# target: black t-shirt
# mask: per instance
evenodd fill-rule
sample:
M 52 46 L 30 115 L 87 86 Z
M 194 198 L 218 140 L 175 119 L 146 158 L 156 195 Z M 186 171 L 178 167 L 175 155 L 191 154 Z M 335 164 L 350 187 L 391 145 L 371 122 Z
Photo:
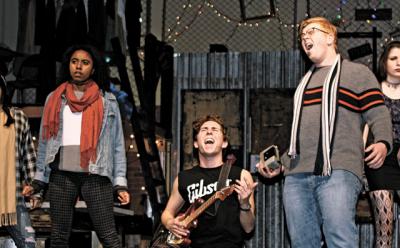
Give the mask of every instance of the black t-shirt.
M 243 236 L 244 232 L 241 226 L 239 217 L 240 213 L 238 197 L 235 191 L 220 203 L 217 212 L 215 208 L 215 203 L 205 210 L 199 217 L 197 227 L 191 230 L 190 238 L 192 242 L 190 247 L 195 248 L 205 247 L 212 248 L 224 248 L 243 247 Z M 194 168 L 180 172 L 178 176 L 179 192 L 185 201 L 184 210 L 197 199 L 201 198 L 205 201 L 216 192 L 218 179 L 222 166 L 215 168 L 204 168 L 197 166 Z M 227 182 L 230 185 L 235 183 L 236 179 L 240 179 L 241 168 L 232 165 Z

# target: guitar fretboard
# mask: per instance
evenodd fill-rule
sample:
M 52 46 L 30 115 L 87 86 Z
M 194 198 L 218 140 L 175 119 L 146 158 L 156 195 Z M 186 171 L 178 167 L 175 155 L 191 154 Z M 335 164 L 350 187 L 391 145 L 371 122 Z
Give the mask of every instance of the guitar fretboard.
M 198 208 L 191 214 L 190 215 L 185 221 L 186 222 L 185 224 L 187 225 L 193 221 L 204 211 L 212 204 L 216 201 L 216 195 L 214 195 L 211 197 Z
M 190 224 L 193 221 L 212 204 L 218 199 L 218 196 L 222 194 L 222 195 L 226 194 L 226 196 L 221 196 L 222 200 L 223 200 L 229 195 L 230 195 L 233 190 L 233 186 L 232 186 L 227 189 L 219 191 L 218 191 L 205 202 L 188 216 L 184 221 L 186 226 Z

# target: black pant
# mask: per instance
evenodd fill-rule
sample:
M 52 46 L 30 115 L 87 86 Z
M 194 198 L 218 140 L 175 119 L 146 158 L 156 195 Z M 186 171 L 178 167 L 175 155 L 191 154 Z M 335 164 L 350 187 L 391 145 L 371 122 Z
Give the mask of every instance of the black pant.
M 109 178 L 102 176 L 92 174 L 61 171 L 52 171 L 50 178 L 49 188 L 50 206 L 50 214 L 52 222 L 51 235 L 51 248 L 67 248 L 72 226 L 74 208 L 79 192 L 86 203 L 88 212 L 92 221 L 96 233 L 104 248 L 120 248 L 121 244 L 116 230 L 115 221 L 113 213 L 113 188 Z

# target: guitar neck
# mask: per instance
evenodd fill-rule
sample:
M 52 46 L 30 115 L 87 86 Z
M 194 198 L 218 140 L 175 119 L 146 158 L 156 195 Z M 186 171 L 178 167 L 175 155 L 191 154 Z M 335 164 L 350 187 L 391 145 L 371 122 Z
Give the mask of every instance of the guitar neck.
M 215 193 L 212 197 L 211 197 L 199 207 L 186 218 L 185 221 L 186 225 L 190 224 L 193 221 L 202 213 L 212 204 L 217 200 L 216 195 Z

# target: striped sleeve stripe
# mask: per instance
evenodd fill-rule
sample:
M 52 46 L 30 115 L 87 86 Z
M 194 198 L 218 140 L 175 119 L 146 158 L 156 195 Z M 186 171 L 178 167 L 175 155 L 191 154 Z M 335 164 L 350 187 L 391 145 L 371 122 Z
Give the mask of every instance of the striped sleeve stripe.
M 323 90 L 322 87 L 318 87 L 318 88 L 309 89 L 306 91 L 305 92 L 306 95 L 310 95 L 312 94 L 319 93 L 321 94 Z
M 381 96 L 383 101 L 382 93 L 380 90 L 376 89 L 374 89 L 368 90 L 359 94 L 354 93 L 349 90 L 342 88 L 338 90 L 340 91 L 339 92 L 349 96 L 357 100 L 362 100 L 370 96 L 377 95 Z
M 372 108 L 376 106 L 378 106 L 384 104 L 384 102 L 380 100 L 375 101 L 371 102 L 368 104 L 362 107 L 358 107 L 346 102 L 342 100 L 339 100 L 339 104 L 347 109 L 358 112 L 363 112 Z
M 323 98 L 317 98 L 319 99 L 304 100 L 304 105 L 311 105 L 319 103 L 321 103 L 322 99 Z
M 322 87 L 317 87 L 319 88 L 314 88 L 306 90 L 304 94 L 303 101 L 303 105 L 305 106 L 309 105 L 320 104 L 322 100 Z
M 338 104 L 343 107 L 351 111 L 358 112 L 363 112 L 368 110 L 377 106 L 383 105 L 384 101 L 382 92 L 378 89 L 370 89 L 361 93 L 356 93 L 344 88 L 340 88 L 338 96 Z M 308 106 L 317 104 L 321 104 L 322 98 L 322 87 L 308 89 L 304 94 L 303 102 L 304 106 Z
M 368 110 L 377 106 L 383 105 L 384 101 L 382 93 L 379 89 L 371 89 L 358 94 L 351 91 L 347 89 L 342 88 L 338 90 L 340 92 L 338 101 L 341 106 L 349 110 L 357 112 L 363 112 Z

